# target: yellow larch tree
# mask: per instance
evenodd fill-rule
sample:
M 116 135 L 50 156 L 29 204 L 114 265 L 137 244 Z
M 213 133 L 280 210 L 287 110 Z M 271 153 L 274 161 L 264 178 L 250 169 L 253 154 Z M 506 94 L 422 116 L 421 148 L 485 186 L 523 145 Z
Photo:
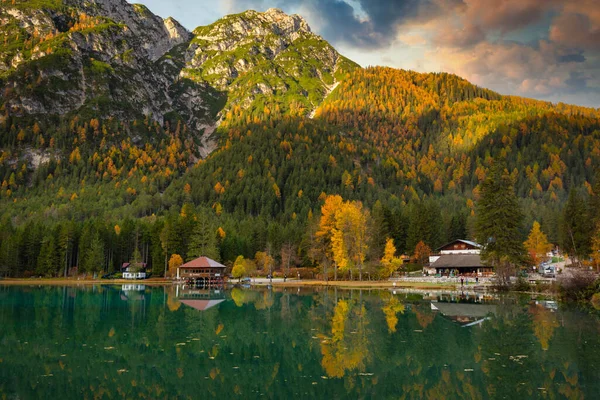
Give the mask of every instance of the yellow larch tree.
M 546 235 L 542 232 L 540 224 L 536 221 L 534 221 L 532 228 L 528 237 L 527 241 L 524 242 L 524 245 L 528 252 L 532 260 L 535 264 L 546 259 L 546 255 L 552 248 L 552 244 L 549 243 Z

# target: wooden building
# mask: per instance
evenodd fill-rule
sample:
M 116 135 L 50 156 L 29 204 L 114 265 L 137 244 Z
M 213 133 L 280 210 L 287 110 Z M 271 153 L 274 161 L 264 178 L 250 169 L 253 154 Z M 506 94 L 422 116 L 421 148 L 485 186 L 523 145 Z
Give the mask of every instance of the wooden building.
M 199 257 L 177 268 L 177 279 L 182 279 L 188 282 L 188 283 L 200 286 L 219 286 L 225 284 L 225 274 L 226 266 L 223 265 L 207 257 Z
M 147 279 L 146 267 L 147 267 L 146 263 L 123 263 L 121 267 L 121 271 L 123 279 L 129 279 L 133 280 L 140 279 Z
M 488 276 L 493 274 L 493 268 L 484 265 L 481 260 L 480 254 L 482 246 L 474 242 L 466 240 L 458 239 L 443 246 L 437 249 L 435 255 L 430 256 L 430 263 L 429 272 L 435 270 L 436 274 L 444 276 L 452 275 L 457 276 L 461 275 L 466 276 Z

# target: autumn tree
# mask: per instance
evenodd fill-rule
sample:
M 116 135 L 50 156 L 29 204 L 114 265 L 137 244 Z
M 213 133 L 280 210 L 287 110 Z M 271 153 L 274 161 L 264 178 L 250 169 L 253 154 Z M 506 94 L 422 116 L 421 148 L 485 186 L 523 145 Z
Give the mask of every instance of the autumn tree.
M 540 261 L 544 261 L 547 257 L 546 255 L 552 248 L 552 244 L 549 243 L 546 235 L 542 232 L 540 224 L 535 220 L 527 240 L 524 245 L 528 252 L 531 259 L 534 264 L 538 264 Z
M 314 256 L 323 268 L 325 276 L 327 276 L 327 267 L 334 258 L 333 256 L 332 239 L 336 223 L 336 214 L 342 205 L 343 201 L 342 197 L 338 195 L 331 195 L 326 197 L 323 205 L 321 208 L 321 215 L 312 248 Z M 334 280 L 337 280 L 337 265 L 334 265 Z
M 241 279 L 247 273 L 246 269 L 246 265 L 244 257 L 241 255 L 239 256 L 238 256 L 234 263 L 232 271 L 232 277 L 237 279 Z
M 168 272 L 168 276 L 172 277 L 176 276 L 176 271 L 182 264 L 183 266 L 183 258 L 178 254 L 172 254 L 169 260 L 168 264 L 169 268 Z
M 416 245 L 415 250 L 413 257 L 413 261 L 418 264 L 420 265 L 424 265 L 428 263 L 429 257 L 431 253 L 431 248 L 428 246 L 422 241 L 421 241 Z
M 385 277 L 391 277 L 395 271 L 402 266 L 402 260 L 395 256 L 396 250 L 393 239 L 387 237 L 384 252 L 384 254 L 381 260 L 381 264 L 383 268 L 382 275 Z
M 344 202 L 335 214 L 335 225 L 333 229 L 331 241 L 333 257 L 341 271 L 349 270 L 351 278 L 353 268 L 358 268 L 359 278 L 362 282 L 362 276 L 364 263 L 368 249 L 368 239 L 367 228 L 369 216 L 368 210 L 364 209 L 362 203 L 358 202 Z
M 266 273 L 268 272 L 271 276 L 272 274 L 272 269 L 275 263 L 274 258 L 271 256 L 266 252 L 256 252 L 254 262 L 255 260 L 256 265 L 261 269 L 262 273 Z

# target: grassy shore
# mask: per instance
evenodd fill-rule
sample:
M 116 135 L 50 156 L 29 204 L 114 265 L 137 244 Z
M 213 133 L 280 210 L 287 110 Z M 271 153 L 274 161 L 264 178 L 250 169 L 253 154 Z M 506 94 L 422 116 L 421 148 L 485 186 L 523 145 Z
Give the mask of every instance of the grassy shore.
M 384 288 L 427 289 L 455 289 L 456 285 L 453 283 L 442 283 L 420 282 L 398 282 L 394 283 L 387 281 L 332 281 L 310 280 L 303 280 L 303 281 L 275 282 L 272 283 L 273 286 L 284 287 L 308 287 L 327 286 L 345 288 Z
M 155 279 L 139 280 L 114 279 L 110 280 L 102 279 L 84 279 L 62 278 L 30 278 L 26 279 L 14 278 L 8 278 L 4 279 L 0 279 L 0 285 L 47 285 L 51 286 L 54 285 L 61 286 L 65 285 L 68 286 L 87 285 L 110 284 L 132 284 L 159 285 L 172 284 L 172 281 L 159 278 Z
M 440 283 L 424 282 L 398 282 L 394 283 L 387 281 L 333 281 L 311 280 L 291 280 L 287 282 L 275 281 L 271 283 L 266 280 L 259 282 L 253 282 L 252 285 L 261 286 L 270 284 L 274 286 L 283 287 L 316 287 L 327 286 L 345 288 L 384 288 L 429 289 L 455 289 L 457 284 L 441 282 Z M 26 279 L 12 278 L 0 279 L 0 285 L 53 285 L 57 286 L 64 285 L 92 285 L 107 284 L 111 285 L 126 284 L 163 285 L 170 285 L 174 283 L 171 280 L 159 278 L 143 280 L 135 280 L 115 279 L 111 280 L 99 279 L 45 278 L 30 278 Z M 230 283 L 235 284 L 235 279 Z

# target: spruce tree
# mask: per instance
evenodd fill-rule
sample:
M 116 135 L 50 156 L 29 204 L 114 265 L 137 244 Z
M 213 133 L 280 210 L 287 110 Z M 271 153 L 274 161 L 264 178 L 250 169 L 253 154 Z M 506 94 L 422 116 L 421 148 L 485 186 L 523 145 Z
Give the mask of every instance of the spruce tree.
M 201 215 L 191 236 L 188 252 L 188 261 L 203 256 L 219 261 L 220 257 L 219 250 L 217 245 L 216 230 L 213 225 L 208 219 L 206 215 Z
M 506 169 L 504 163 L 496 161 L 492 166 L 486 179 L 481 185 L 480 198 L 476 206 L 476 232 L 478 241 L 484 246 L 481 255 L 484 262 L 494 267 L 500 284 L 505 285 L 509 283 L 509 278 L 515 274 L 516 268 L 524 262 L 526 253 L 519 229 L 524 217 L 517 198 L 514 192 L 514 181 Z
M 575 259 L 575 263 L 579 264 L 582 259 L 590 254 L 590 248 L 591 234 L 593 227 L 592 221 L 589 217 L 588 211 L 585 200 L 582 197 L 575 189 L 571 189 L 569 196 L 562 215 L 561 239 L 563 250 L 565 251 Z
M 104 266 L 105 259 L 104 248 L 104 244 L 101 239 L 98 233 L 95 233 L 92 238 L 90 243 L 90 247 L 85 254 L 85 258 L 83 261 L 84 272 L 95 273 L 102 270 Z
M 57 254 L 54 237 L 50 235 L 43 240 L 37 263 L 36 273 L 45 276 L 52 276 L 58 267 L 58 263 Z

